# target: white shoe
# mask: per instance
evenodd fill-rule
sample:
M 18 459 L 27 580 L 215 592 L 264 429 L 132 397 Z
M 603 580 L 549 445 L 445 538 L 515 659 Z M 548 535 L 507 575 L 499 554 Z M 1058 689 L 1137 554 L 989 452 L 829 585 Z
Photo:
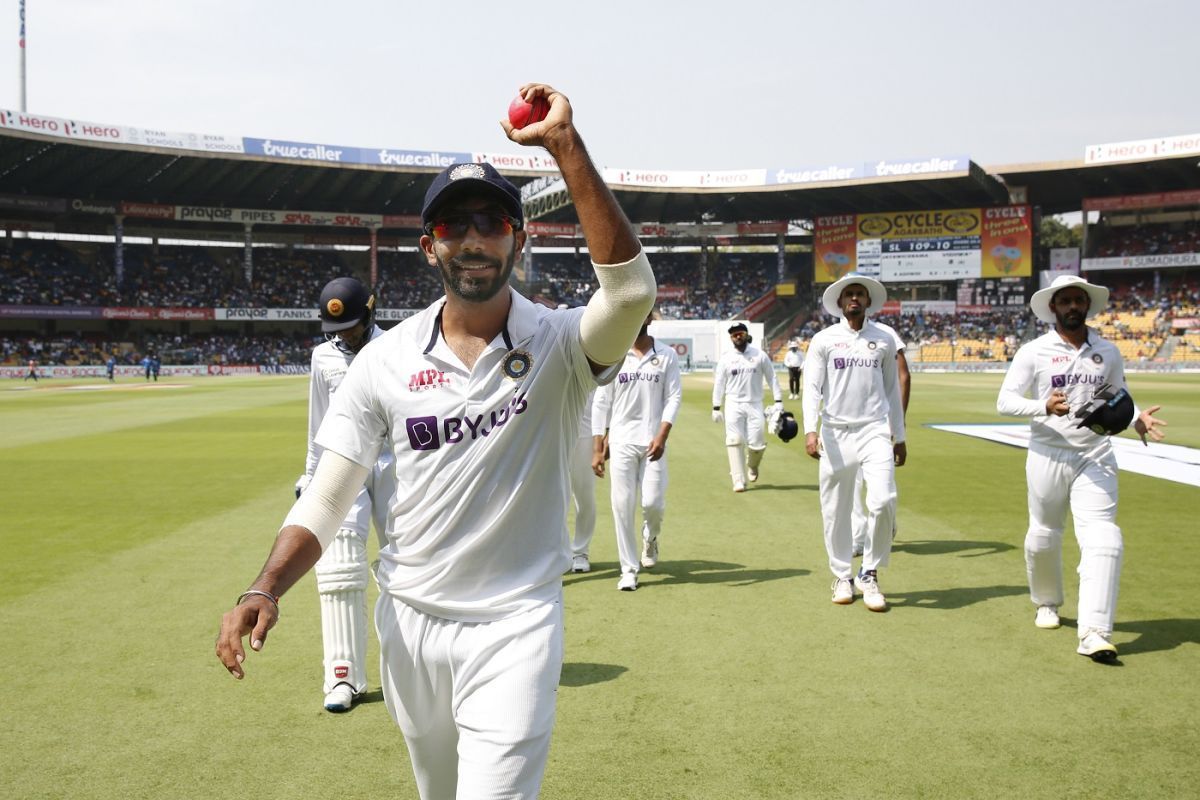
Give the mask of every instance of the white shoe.
M 887 610 L 888 606 L 885 598 L 879 587 L 875 570 L 860 573 L 855 579 L 855 584 L 863 596 L 864 602 L 868 609 L 881 612 Z
M 748 468 L 748 478 L 751 483 L 756 482 L 759 476 L 758 470 L 754 468 Z
M 638 578 L 636 572 L 628 571 L 630 572 L 623 572 L 619 580 L 617 588 L 621 591 L 636 591 L 638 587 Z
M 1108 635 L 1093 629 L 1085 629 L 1082 633 L 1077 651 L 1078 654 L 1087 656 L 1097 662 L 1111 662 L 1117 659 L 1117 649 L 1109 640 Z
M 350 711 L 356 696 L 351 686 L 345 683 L 338 683 L 330 692 L 325 695 L 324 704 L 325 710 L 335 713 Z
M 641 557 L 641 564 L 643 568 L 650 569 L 654 568 L 658 562 L 659 548 L 657 538 L 645 540 Z
M 591 570 L 590 562 L 587 555 L 583 554 L 578 554 L 573 556 L 571 568 L 571 573 L 587 573 Z
M 739 482 L 733 483 L 733 491 L 736 493 L 740 493 L 745 492 L 746 488 L 744 482 Z
M 1038 606 L 1035 618 L 1035 626 L 1042 629 L 1057 629 L 1061 627 L 1060 619 L 1055 606 L 1048 605 Z
M 832 602 L 836 604 L 852 604 L 854 597 L 854 590 L 851 580 L 846 578 L 836 578 L 832 585 Z

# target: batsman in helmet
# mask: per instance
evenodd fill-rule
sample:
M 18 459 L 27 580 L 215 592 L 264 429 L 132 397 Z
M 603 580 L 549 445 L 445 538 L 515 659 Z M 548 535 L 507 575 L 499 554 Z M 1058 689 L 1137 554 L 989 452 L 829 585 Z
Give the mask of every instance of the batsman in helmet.
M 315 566 L 321 613 L 324 657 L 324 708 L 331 712 L 347 712 L 366 687 L 367 628 L 366 591 L 368 582 L 367 537 L 373 520 L 378 544 L 384 541 L 389 501 L 396 487 L 392 453 L 385 447 L 329 547 Z M 351 362 L 368 342 L 384 333 L 374 324 L 374 295 L 355 277 L 339 277 L 329 282 L 321 292 L 319 314 L 326 341 L 313 349 L 311 361 L 307 453 L 305 471 L 295 485 L 298 498 L 313 477 L 322 449 L 313 439 Z

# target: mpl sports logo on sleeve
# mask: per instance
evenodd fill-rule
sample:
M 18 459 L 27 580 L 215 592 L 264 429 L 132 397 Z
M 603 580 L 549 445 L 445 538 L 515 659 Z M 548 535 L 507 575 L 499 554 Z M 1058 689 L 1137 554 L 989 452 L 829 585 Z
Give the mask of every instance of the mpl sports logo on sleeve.
M 528 409 L 528 404 L 524 394 L 519 394 L 510 399 L 507 404 L 486 414 L 466 417 L 448 417 L 440 420 L 437 416 L 408 417 L 404 423 L 411 448 L 415 451 L 435 451 L 443 446 L 466 442 L 470 443 L 488 436 Z

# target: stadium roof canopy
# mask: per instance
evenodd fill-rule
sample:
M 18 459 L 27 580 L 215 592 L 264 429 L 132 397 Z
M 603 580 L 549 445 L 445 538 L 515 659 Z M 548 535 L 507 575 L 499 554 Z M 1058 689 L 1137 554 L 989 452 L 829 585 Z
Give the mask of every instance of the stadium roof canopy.
M 61 224 L 77 215 L 71 201 L 96 204 L 128 202 L 251 209 L 298 210 L 356 214 L 418 215 L 426 188 L 437 168 L 335 163 L 75 140 L 0 127 L 0 195 L 63 198 L 68 200 Z M 825 214 L 990 206 L 1012 202 L 1013 190 L 1047 214 L 1080 210 L 1082 198 L 1200 187 L 1200 172 L 1194 156 L 1085 166 L 1082 161 L 1007 166 L 986 170 L 969 161 L 961 171 L 854 180 L 749 186 L 735 188 L 653 187 L 613 185 L 619 200 L 634 223 L 774 221 L 808 219 Z M 7 219 L 47 219 L 47 212 L 8 204 L 0 207 Z M 539 218 L 547 222 L 574 222 L 574 211 L 569 205 Z M 519 185 L 546 175 L 542 172 L 504 170 Z

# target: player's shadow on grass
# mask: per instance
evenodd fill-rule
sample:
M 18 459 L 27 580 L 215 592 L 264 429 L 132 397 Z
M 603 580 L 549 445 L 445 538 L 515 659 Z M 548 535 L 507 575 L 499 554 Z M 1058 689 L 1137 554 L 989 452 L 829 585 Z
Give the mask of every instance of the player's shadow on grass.
M 1200 644 L 1200 620 L 1172 618 L 1168 619 L 1122 622 L 1115 623 L 1116 633 L 1136 633 L 1139 637 L 1130 642 L 1118 645 L 1120 655 L 1123 656 L 1172 650 L 1184 644 Z
M 819 486 L 815 484 L 784 484 L 762 483 L 756 483 L 751 491 L 793 491 L 797 490 L 812 491 L 819 491 Z
M 580 687 L 614 680 L 624 673 L 629 669 L 620 665 L 577 662 L 567 662 L 563 664 L 559 685 L 570 687 Z
M 745 586 L 772 580 L 810 575 L 812 570 L 802 569 L 751 569 L 742 564 L 695 560 L 664 560 L 651 570 L 643 570 L 639 577 L 640 588 L 653 590 L 656 586 L 691 583 L 696 584 L 726 583 L 735 586 Z M 595 580 L 614 580 L 620 577 L 619 565 L 612 562 L 593 562 L 591 573 L 564 575 L 564 586 Z
M 357 697 L 354 703 L 357 706 L 383 702 L 384 698 L 382 688 L 364 692 Z
M 924 609 L 949 610 L 958 609 L 997 598 L 1023 595 L 1027 595 L 1029 590 L 1026 585 L 970 587 L 903 592 L 887 592 L 886 596 L 890 606 L 896 609 L 915 608 Z
M 1006 542 L 963 540 L 899 540 L 892 545 L 892 552 L 903 552 L 918 556 L 939 555 L 962 553 L 960 557 L 969 558 L 998 554 L 1015 549 L 1015 545 Z

